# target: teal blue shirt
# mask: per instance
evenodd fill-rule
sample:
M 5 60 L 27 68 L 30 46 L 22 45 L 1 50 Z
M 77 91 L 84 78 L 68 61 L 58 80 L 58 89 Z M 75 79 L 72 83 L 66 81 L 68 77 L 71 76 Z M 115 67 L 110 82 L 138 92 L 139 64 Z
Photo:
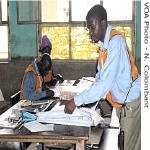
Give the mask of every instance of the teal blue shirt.
M 124 103 L 127 94 L 130 88 L 129 96 L 128 94 L 126 102 L 130 102 L 135 100 L 136 99 L 140 96 L 141 88 L 141 79 L 140 74 L 137 79 L 132 83 L 131 68 L 130 62 L 127 50 L 126 42 L 122 36 L 118 35 L 114 36 L 110 41 L 110 33 L 112 29 L 112 26 L 108 25 L 103 43 L 99 41 L 100 46 L 102 50 L 107 49 L 107 58 L 104 64 L 102 69 L 101 70 L 98 63 L 98 67 L 97 65 L 98 72 L 95 77 L 96 79 L 90 89 L 86 90 L 74 97 L 74 99 L 76 106 L 79 106 L 83 104 L 86 104 L 98 101 L 105 96 L 110 91 L 112 95 L 113 100 L 120 103 Z

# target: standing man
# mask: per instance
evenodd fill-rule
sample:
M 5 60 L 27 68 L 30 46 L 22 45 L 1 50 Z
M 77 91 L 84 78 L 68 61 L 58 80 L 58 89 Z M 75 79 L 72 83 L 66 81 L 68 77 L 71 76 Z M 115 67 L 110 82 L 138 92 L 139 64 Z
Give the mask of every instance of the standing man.
M 87 27 L 89 31 L 89 35 L 93 43 L 98 43 L 100 47 L 99 50 L 99 62 L 97 67 L 98 71 L 96 75 L 96 80 L 90 89 L 84 91 L 65 104 L 65 113 L 73 113 L 74 109 L 80 105 L 85 104 L 92 103 L 99 100 L 106 95 L 107 100 L 112 104 L 112 106 L 117 108 L 117 114 L 119 118 L 122 111 L 120 124 L 121 128 L 124 132 L 124 150 L 140 150 L 141 138 L 140 140 L 141 132 L 141 127 L 140 102 L 141 84 L 141 80 L 140 76 L 137 71 L 133 58 L 128 47 L 125 39 L 123 35 L 117 31 L 110 25 L 107 22 L 107 13 L 104 7 L 100 5 L 96 5 L 91 8 L 87 14 L 86 19 L 87 23 Z

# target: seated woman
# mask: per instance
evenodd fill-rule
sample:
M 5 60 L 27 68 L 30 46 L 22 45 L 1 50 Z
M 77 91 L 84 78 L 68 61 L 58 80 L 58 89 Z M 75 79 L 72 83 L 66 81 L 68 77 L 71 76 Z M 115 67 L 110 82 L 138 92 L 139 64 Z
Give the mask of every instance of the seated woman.
M 51 68 L 51 70 L 49 72 L 44 78 L 45 83 L 49 86 L 55 86 L 57 82 L 62 83 L 64 80 L 62 76 L 60 74 L 54 75 L 53 70 L 53 68 Z M 42 39 L 39 51 L 41 54 L 42 55 L 46 53 L 46 54 L 51 55 L 52 47 L 52 45 L 49 39 L 45 34 L 42 38 Z M 41 57 L 40 55 L 36 60 L 39 61 Z
M 51 90 L 47 89 L 45 84 L 44 77 L 48 74 L 51 69 L 52 65 L 50 56 L 47 54 L 43 54 L 38 62 L 34 61 L 26 68 L 23 80 L 21 86 L 20 100 L 24 99 L 29 100 L 37 100 L 48 97 L 52 97 L 54 96 L 54 92 Z

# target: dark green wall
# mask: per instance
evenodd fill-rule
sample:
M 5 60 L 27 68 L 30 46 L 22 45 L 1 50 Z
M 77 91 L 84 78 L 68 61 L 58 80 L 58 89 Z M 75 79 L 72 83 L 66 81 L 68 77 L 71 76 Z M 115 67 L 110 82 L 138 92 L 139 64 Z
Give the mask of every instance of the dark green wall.
M 25 25 L 17 24 L 17 11 L 16 2 L 14 1 L 9 1 L 9 20 L 10 36 L 9 45 L 11 54 L 11 58 L 24 57 L 33 57 L 37 56 L 37 37 L 36 39 L 37 33 L 37 29 L 35 24 L 27 24 Z

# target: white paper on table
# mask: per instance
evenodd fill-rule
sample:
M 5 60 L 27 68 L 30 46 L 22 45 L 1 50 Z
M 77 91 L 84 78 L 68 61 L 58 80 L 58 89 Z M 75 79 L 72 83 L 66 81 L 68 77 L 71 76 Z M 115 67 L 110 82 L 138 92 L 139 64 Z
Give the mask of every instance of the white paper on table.
M 104 121 L 104 120 L 99 114 L 94 111 L 96 110 L 85 108 L 76 108 L 73 113 L 74 114 L 68 114 L 64 113 L 64 105 L 60 106 L 58 102 L 55 107 L 50 111 L 45 112 L 41 112 L 37 113 L 37 121 L 45 123 L 51 123 L 58 124 L 71 125 L 82 126 L 86 126 L 90 127 L 91 126 L 96 125 L 102 121 L 103 123 Z
M 24 126 L 25 127 L 32 132 L 38 132 L 49 131 L 53 131 L 54 129 L 54 125 L 52 124 L 42 124 L 37 121 L 30 121 L 32 122 L 25 123 Z
M 92 121 L 92 123 L 93 121 L 92 126 L 96 126 L 101 123 L 102 124 L 106 123 L 105 122 L 104 118 L 101 117 L 100 112 L 99 114 L 96 110 L 96 107 L 98 103 L 98 102 L 95 104 L 96 105 L 91 108 L 83 108 L 85 107 L 81 108 L 81 109 L 86 111 L 90 113 L 91 115 Z
M 68 114 L 64 113 L 64 106 L 62 106 L 61 105 L 60 110 L 54 110 L 45 112 L 41 112 L 37 113 L 37 121 L 39 122 L 48 123 L 61 124 L 68 125 L 85 126 L 91 126 L 92 122 L 92 119 L 90 113 L 89 113 L 85 111 L 83 111 L 79 109 L 75 109 L 73 113 L 74 114 Z
M 3 120 L 0 124 L 0 127 L 6 128 L 10 128 L 13 129 L 17 127 L 18 123 L 10 123 L 6 120 L 7 121 Z
M 83 92 L 84 90 L 88 90 L 92 85 L 95 81 L 95 78 L 93 77 L 82 77 L 79 83 L 77 84 L 78 92 L 79 93 Z
M 17 127 L 18 123 L 13 123 L 8 121 L 8 118 L 12 116 L 12 111 L 17 109 L 20 110 L 21 108 L 20 107 L 20 103 L 16 103 L 16 104 L 2 114 L 0 116 L 0 127 L 9 128 L 13 128 Z
M 73 86 L 73 82 L 74 84 L 75 80 L 70 80 L 72 81 L 66 80 L 61 84 L 56 85 L 55 87 L 51 88 L 50 89 L 54 91 L 55 95 L 53 96 L 57 97 L 61 97 L 63 99 L 68 99 L 68 100 L 73 98 L 76 95 L 84 91 L 85 90 L 89 89 L 95 80 L 95 78 L 93 77 L 83 77 L 79 80 L 81 81 L 76 85 L 78 86 Z

